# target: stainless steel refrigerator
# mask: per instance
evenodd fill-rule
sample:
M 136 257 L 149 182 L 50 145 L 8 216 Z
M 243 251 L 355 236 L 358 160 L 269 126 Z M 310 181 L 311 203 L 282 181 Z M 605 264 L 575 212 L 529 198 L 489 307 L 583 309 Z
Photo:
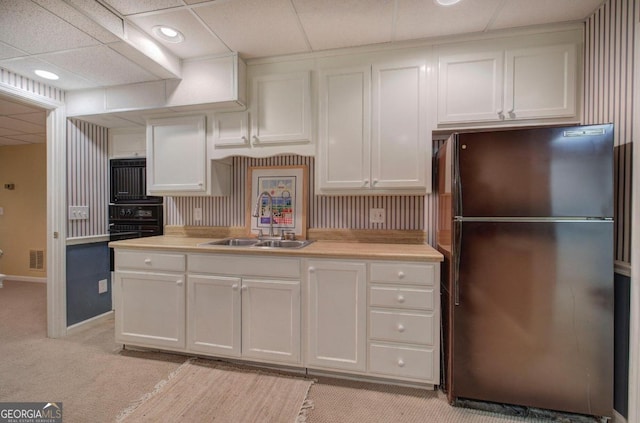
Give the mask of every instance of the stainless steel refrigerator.
M 466 399 L 599 416 L 612 416 L 613 401 L 613 125 L 529 128 L 453 134 L 438 152 L 436 168 L 439 215 L 437 237 L 438 247 L 445 255 L 443 286 L 444 386 L 452 403 Z

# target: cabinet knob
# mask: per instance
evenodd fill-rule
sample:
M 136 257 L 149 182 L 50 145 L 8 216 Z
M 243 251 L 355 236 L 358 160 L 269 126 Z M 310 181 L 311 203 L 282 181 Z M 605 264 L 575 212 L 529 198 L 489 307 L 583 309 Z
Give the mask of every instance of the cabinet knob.
M 239 286 L 238 284 L 233 284 L 232 287 L 233 290 L 238 290 Z
M 246 143 L 247 141 L 247 137 L 245 136 L 241 136 L 241 140 Z
M 375 185 L 379 182 L 378 179 L 373 179 L 373 185 Z
M 177 280 L 176 283 L 178 286 L 182 286 L 183 284 L 183 280 Z
M 314 268 L 316 267 L 311 266 L 313 267 L 309 267 L 309 269 L 308 269 L 310 273 L 314 273 L 316 269 Z
M 403 279 L 405 277 L 405 273 L 403 271 L 399 271 L 398 273 L 398 277 L 399 279 Z
M 364 179 L 363 184 L 365 186 L 367 186 L 369 184 L 369 180 L 368 179 Z
M 403 332 L 405 331 L 405 326 L 402 324 L 398 324 L 397 328 L 398 332 L 402 333 Z
M 405 365 L 405 364 L 404 360 L 400 358 L 397 363 L 399 367 L 404 367 Z
M 198 184 L 199 186 L 203 186 L 205 184 L 201 181 L 199 181 Z
M 504 113 L 502 109 L 498 109 L 497 112 L 497 114 L 500 119 L 504 119 Z
M 252 139 L 254 143 L 258 143 L 259 141 L 259 139 L 255 134 L 252 138 Z
M 241 289 L 244 291 L 247 291 L 248 290 L 248 286 L 244 285 L 243 285 Z
M 397 297 L 397 302 L 400 303 L 404 303 L 405 301 L 405 299 L 403 295 L 399 294 Z
M 149 258 L 146 258 L 144 261 L 145 264 L 151 264 L 152 262 L 153 261 Z

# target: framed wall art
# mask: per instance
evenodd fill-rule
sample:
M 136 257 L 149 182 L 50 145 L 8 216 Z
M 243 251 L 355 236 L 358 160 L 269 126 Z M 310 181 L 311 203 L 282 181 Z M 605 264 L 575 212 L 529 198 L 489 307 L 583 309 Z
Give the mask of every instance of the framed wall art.
M 308 166 L 277 166 L 275 167 L 249 167 L 247 178 L 247 199 L 246 222 L 251 234 L 257 234 L 260 229 L 266 236 L 269 232 L 270 222 L 273 218 L 274 233 L 279 235 L 284 231 L 295 231 L 296 237 L 305 239 L 307 230 L 308 178 Z M 257 216 L 253 215 L 257 210 Z

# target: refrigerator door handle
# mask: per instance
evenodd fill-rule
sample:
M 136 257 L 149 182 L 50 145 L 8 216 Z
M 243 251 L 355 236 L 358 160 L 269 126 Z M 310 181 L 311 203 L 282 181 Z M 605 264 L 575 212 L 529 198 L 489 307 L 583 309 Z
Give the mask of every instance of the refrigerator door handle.
M 454 288 L 454 302 L 455 306 L 460 305 L 459 279 L 460 257 L 461 252 L 462 230 L 462 221 L 455 218 L 453 222 L 454 238 L 452 247 L 453 255 L 453 274 L 452 276 Z
M 455 210 L 453 212 L 453 216 L 463 216 L 462 207 L 462 188 L 460 175 L 459 160 L 459 143 L 457 137 L 452 149 L 453 155 L 452 159 L 453 163 L 452 162 L 453 182 L 454 206 Z M 460 148 L 467 148 L 464 146 Z

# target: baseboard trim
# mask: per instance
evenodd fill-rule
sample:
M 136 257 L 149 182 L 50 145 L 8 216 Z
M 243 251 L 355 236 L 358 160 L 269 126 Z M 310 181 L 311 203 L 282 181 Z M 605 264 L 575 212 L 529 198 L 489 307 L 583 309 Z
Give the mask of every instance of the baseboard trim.
M 42 283 L 46 284 L 47 282 L 47 278 L 45 277 L 32 277 L 26 276 L 8 275 L 4 275 L 3 279 L 6 281 L 30 282 L 40 283 Z
M 114 311 L 112 310 L 105 313 L 67 327 L 67 335 L 70 335 L 80 331 L 97 325 L 110 318 L 114 315 Z

